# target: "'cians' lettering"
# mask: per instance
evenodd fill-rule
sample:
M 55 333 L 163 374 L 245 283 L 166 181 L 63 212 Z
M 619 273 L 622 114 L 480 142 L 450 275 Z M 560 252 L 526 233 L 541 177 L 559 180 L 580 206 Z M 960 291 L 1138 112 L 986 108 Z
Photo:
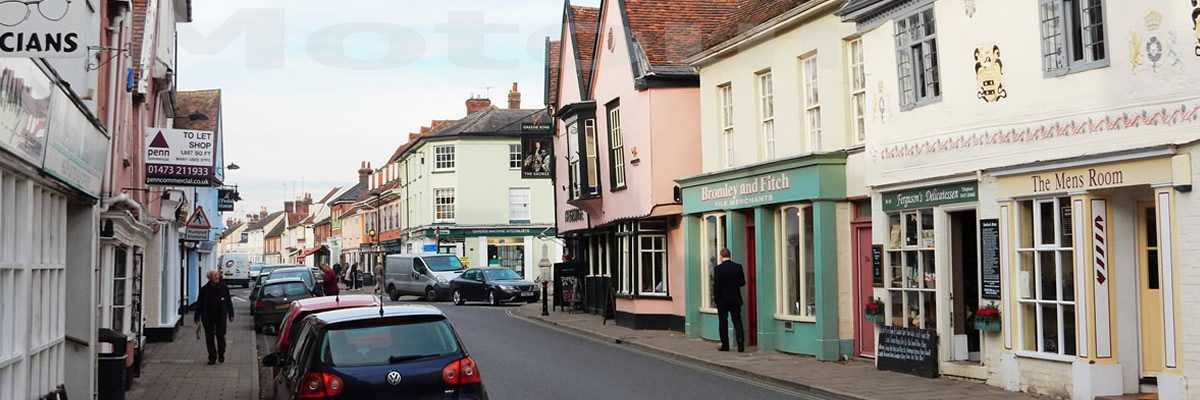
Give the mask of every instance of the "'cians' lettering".
M 1050 177 L 1035 175 L 1031 177 L 1034 191 L 1036 193 L 1058 191 L 1065 191 L 1119 185 L 1124 183 L 1123 171 L 1099 171 L 1095 169 L 1088 169 L 1085 174 L 1071 174 L 1064 172 L 1055 173 Z
M 23 32 L 7 32 L 0 34 L 0 51 L 7 53 L 24 52 L 48 52 L 71 53 L 78 49 L 78 33 L 47 33 L 41 34 L 37 33 L 27 34 Z

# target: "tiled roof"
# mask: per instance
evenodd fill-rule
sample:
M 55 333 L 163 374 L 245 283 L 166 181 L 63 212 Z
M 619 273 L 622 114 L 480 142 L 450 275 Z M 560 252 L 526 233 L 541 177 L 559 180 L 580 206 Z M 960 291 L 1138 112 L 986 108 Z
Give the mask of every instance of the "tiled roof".
M 245 223 L 238 221 L 240 222 L 235 222 L 231 224 L 220 234 L 220 238 L 223 239 L 227 237 L 240 229 Z
M 279 223 L 274 226 L 270 231 L 265 234 L 265 237 L 276 237 L 282 235 L 286 228 L 287 224 Z
M 573 28 L 572 39 L 575 47 L 578 66 L 577 70 L 580 75 L 583 91 L 590 86 L 595 47 L 598 37 L 599 16 L 600 12 L 599 8 L 571 5 L 568 9 L 568 14 Z
M 264 217 L 254 222 L 249 223 L 246 230 L 261 230 L 267 224 L 283 215 L 285 211 L 276 211 L 278 212 L 271 213 Z
M 545 86 L 546 92 L 544 97 L 546 101 L 546 105 L 557 107 L 558 103 L 559 85 L 559 79 L 561 71 L 561 41 L 547 41 L 546 60 L 546 81 Z
M 218 88 L 213 90 L 177 91 L 175 112 L 176 118 L 174 124 L 175 128 L 216 132 L 218 125 L 218 121 L 221 108 L 221 92 Z
M 509 136 L 522 134 L 522 123 L 551 123 L 551 118 L 545 109 L 501 109 L 492 107 L 482 111 L 474 113 L 462 119 L 446 125 L 440 129 L 423 136 L 421 138 L 432 138 L 465 135 L 490 135 Z
M 745 0 L 742 4 L 732 11 L 725 17 L 724 21 L 706 34 L 703 42 L 708 47 L 719 45 L 805 3 L 817 0 Z
M 367 193 L 367 185 L 360 182 L 343 193 L 332 202 L 337 203 L 343 203 L 348 202 L 352 203 L 357 201 Z
M 682 71 L 691 69 L 685 61 L 690 56 L 716 43 L 704 43 L 705 32 L 711 32 L 721 26 L 724 19 L 740 5 L 751 0 L 623 0 L 627 21 L 636 42 L 652 70 L 659 70 L 663 67 L 678 67 Z

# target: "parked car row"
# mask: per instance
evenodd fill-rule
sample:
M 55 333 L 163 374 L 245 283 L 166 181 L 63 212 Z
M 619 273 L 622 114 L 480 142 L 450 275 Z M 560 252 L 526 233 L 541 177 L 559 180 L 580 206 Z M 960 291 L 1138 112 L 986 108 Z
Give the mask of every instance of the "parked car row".
M 485 267 L 466 269 L 457 256 L 442 254 L 430 254 L 428 255 L 389 255 L 385 260 L 386 293 L 394 301 L 405 295 L 419 296 L 428 301 L 440 300 L 448 297 L 458 306 L 470 301 L 485 301 L 495 306 L 507 302 L 537 302 L 540 298 L 536 284 L 524 279 L 512 269 L 501 267 Z

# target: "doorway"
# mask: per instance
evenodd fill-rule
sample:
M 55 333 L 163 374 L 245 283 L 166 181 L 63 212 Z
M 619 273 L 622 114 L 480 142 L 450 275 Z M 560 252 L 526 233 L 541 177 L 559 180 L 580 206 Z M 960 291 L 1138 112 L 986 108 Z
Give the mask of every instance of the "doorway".
M 1163 303 L 1160 273 L 1156 208 L 1153 202 L 1138 202 L 1137 213 L 1138 227 L 1137 251 L 1138 263 L 1138 286 L 1140 329 L 1140 378 L 1143 383 L 1154 383 L 1163 363 L 1164 346 L 1163 341 Z
M 981 334 L 975 327 L 974 314 L 980 307 L 978 237 L 977 212 L 973 209 L 948 213 L 950 228 L 950 253 L 952 285 L 951 297 L 952 305 L 951 325 L 953 334 L 951 360 L 958 361 L 981 362 Z
M 756 269 L 756 262 L 755 227 L 752 223 L 748 223 L 745 228 L 746 248 L 746 267 L 745 265 L 746 292 L 747 296 L 743 303 L 747 305 L 744 325 L 746 337 L 746 345 L 749 347 L 757 346 L 757 325 L 758 317 L 757 312 Z
M 854 296 L 855 300 L 855 310 L 863 310 L 866 303 L 874 297 L 874 289 L 876 284 L 882 286 L 882 268 L 878 272 L 878 282 L 876 282 L 876 270 L 873 263 L 871 226 L 868 222 L 854 224 L 854 267 L 856 272 Z M 875 354 L 875 323 L 867 319 L 865 314 L 860 314 L 856 322 L 855 347 L 857 352 L 860 356 L 873 358 Z

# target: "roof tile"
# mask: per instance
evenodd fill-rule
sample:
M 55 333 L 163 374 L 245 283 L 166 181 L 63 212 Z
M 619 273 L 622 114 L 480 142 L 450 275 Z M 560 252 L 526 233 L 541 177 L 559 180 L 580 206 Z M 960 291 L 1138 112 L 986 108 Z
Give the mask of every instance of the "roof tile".
M 690 56 L 715 43 L 705 43 L 705 32 L 711 32 L 721 26 L 725 18 L 739 6 L 751 0 L 623 0 L 630 30 L 652 68 L 667 66 L 687 66 L 685 60 Z

